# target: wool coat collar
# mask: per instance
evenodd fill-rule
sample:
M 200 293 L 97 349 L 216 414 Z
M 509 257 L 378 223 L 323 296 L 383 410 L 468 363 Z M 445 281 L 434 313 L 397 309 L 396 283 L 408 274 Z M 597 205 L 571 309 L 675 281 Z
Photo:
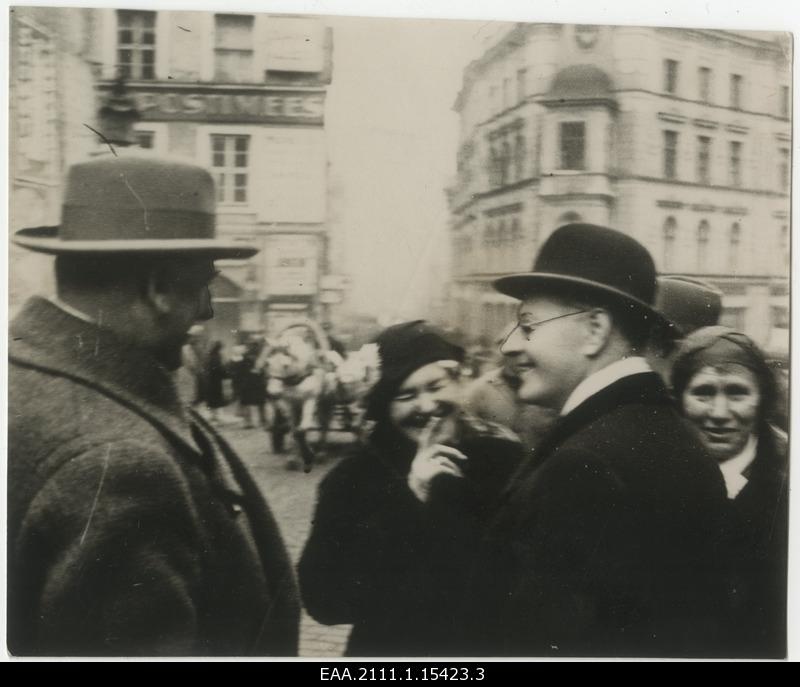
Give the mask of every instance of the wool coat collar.
M 30 300 L 11 324 L 10 361 L 15 364 L 36 369 L 80 383 L 108 397 L 149 421 L 172 440 L 176 440 L 187 450 L 198 456 L 204 455 L 192 434 L 190 419 L 207 429 L 185 406 L 180 399 L 172 376 L 148 351 L 130 344 L 109 330 L 74 317 L 46 299 L 35 297 Z

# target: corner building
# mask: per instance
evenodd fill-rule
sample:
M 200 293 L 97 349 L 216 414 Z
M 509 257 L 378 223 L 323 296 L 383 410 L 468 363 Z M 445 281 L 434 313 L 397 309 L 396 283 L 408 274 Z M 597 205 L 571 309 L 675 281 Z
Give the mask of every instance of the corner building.
M 453 272 L 450 293 L 454 324 L 472 338 L 491 341 L 514 316 L 516 303 L 493 291 L 490 282 L 500 274 L 530 270 L 535 253 L 555 228 L 567 222 L 580 221 L 609 225 L 631 234 L 649 249 L 661 274 L 681 274 L 709 281 L 724 291 L 722 323 L 742 329 L 773 353 L 788 354 L 788 306 L 791 115 L 791 43 L 788 34 L 687 29 L 536 24 L 514 24 L 464 72 L 463 86 L 454 106 L 461 120 L 457 179 L 448 191 Z
M 324 124 L 325 91 L 331 80 L 332 33 L 317 19 L 304 17 L 176 11 L 101 10 L 99 35 L 102 69 L 98 90 L 101 96 L 109 90 L 118 73 L 124 75 L 128 92 L 134 97 L 142 119 L 135 124 L 138 144 L 156 155 L 182 157 L 209 169 L 216 180 L 218 197 L 217 233 L 259 245 L 261 252 L 248 262 L 218 262 L 222 275 L 212 287 L 216 317 L 205 326 L 210 338 L 231 342 L 244 332 L 279 332 L 289 320 L 320 314 L 320 284 L 328 269 L 326 225 L 327 164 Z

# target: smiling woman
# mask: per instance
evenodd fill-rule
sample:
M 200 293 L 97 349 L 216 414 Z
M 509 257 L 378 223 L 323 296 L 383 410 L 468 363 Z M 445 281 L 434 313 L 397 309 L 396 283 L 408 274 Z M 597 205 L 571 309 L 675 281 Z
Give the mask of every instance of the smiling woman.
M 788 518 L 788 470 L 786 437 L 770 423 L 776 398 L 775 381 L 763 355 L 747 336 L 726 327 L 706 327 L 693 332 L 681 345 L 672 372 L 673 388 L 685 414 L 699 431 L 707 450 L 718 461 L 727 487 L 730 507 L 729 527 L 733 558 L 730 594 L 734 611 L 734 633 L 742 656 L 781 657 L 785 655 Z

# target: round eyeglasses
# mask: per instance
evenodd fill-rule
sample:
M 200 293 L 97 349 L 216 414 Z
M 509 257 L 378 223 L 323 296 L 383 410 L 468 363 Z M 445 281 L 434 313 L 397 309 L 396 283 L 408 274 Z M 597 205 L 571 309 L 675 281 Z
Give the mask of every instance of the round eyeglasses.
M 502 349 L 516 330 L 519 329 L 523 338 L 528 342 L 536 330 L 544 324 L 568 317 L 589 312 L 589 310 L 581 310 L 564 314 L 536 322 L 523 324 L 518 322 L 511 329 L 501 342 L 500 347 Z

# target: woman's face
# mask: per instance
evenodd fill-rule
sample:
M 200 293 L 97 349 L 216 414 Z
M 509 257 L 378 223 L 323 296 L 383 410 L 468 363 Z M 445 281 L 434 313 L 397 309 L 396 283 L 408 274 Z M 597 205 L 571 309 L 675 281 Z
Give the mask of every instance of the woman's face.
M 419 368 L 406 378 L 394 395 L 389 407 L 389 418 L 393 425 L 414 442 L 418 443 L 424 429 L 434 418 L 444 418 L 453 414 L 459 407 L 459 386 L 452 372 L 439 362 L 434 362 Z
M 761 397 L 756 376 L 751 370 L 740 365 L 730 364 L 720 367 L 707 366 L 702 368 L 690 379 L 681 399 L 686 416 L 700 429 L 703 440 L 711 455 L 721 462 L 733 457 L 742 451 L 750 437 L 755 431 Z

